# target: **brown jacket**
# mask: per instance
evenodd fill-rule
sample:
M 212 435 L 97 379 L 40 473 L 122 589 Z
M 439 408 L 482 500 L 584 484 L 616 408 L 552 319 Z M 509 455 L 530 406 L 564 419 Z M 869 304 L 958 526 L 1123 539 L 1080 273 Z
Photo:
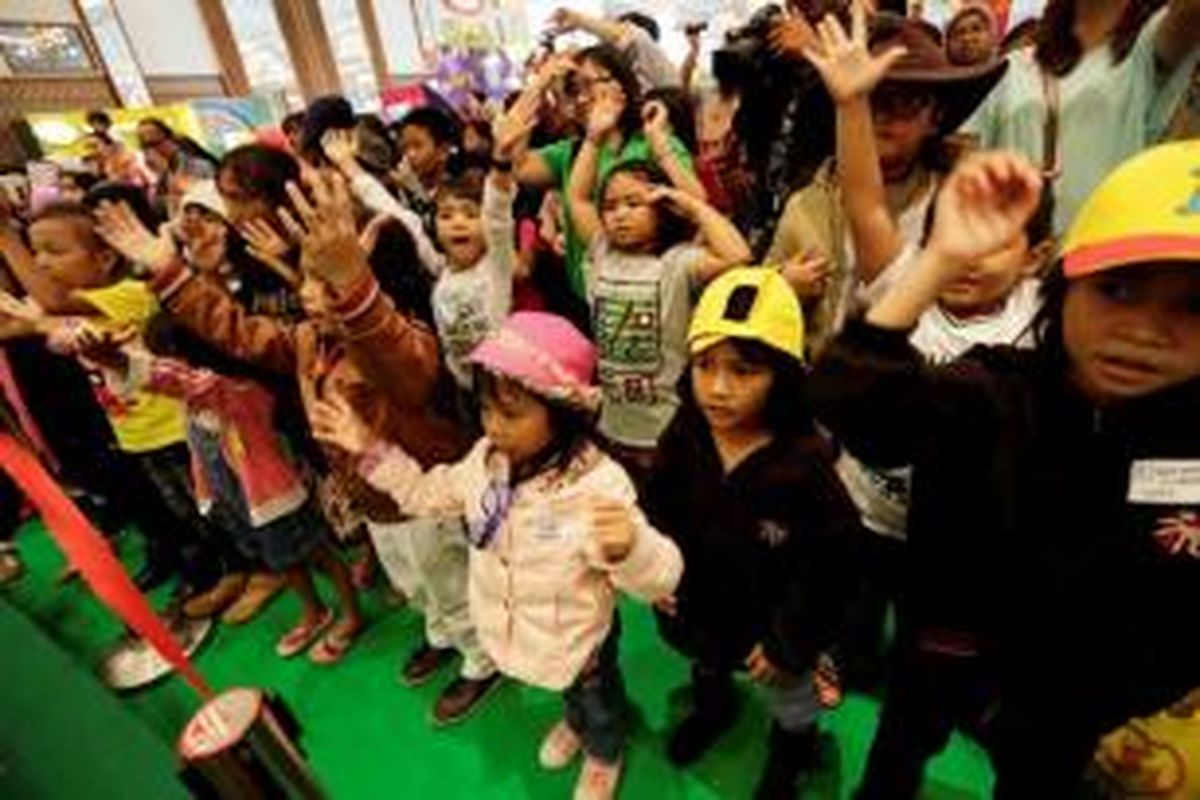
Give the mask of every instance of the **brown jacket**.
M 194 279 L 194 273 L 182 266 L 159 275 L 152 284 L 166 309 L 187 328 L 234 357 L 280 373 L 296 375 L 306 413 L 320 400 L 341 394 L 380 439 L 396 443 L 425 466 L 459 460 L 470 444 L 454 424 L 433 412 L 431 400 L 439 370 L 437 338 L 429 328 L 394 310 L 392 303 L 369 275 L 336 303 L 334 311 L 339 323 L 330 329 L 311 321 L 293 323 L 272 317 L 249 314 L 221 288 L 207 281 Z M 369 519 L 383 522 L 400 518 L 392 500 L 368 487 L 355 476 L 354 465 L 339 451 L 328 449 L 329 462 L 340 475 L 354 478 L 356 503 Z

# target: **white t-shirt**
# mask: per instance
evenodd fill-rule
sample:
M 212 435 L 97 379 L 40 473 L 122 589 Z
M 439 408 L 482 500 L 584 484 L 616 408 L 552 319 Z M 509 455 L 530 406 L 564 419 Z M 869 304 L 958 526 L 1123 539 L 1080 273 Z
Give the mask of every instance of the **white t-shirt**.
M 603 436 L 629 447 L 653 448 L 673 417 L 680 402 L 675 388 L 687 363 L 687 334 L 692 306 L 692 272 L 705 252 L 693 243 L 676 245 L 660 256 L 620 252 L 611 248 L 605 236 L 599 235 L 590 247 L 586 269 L 588 297 L 592 309 L 593 333 L 599 356 L 599 377 L 604 396 L 598 428 Z
M 1060 103 L 1059 148 L 1063 173 L 1055 182 L 1055 232 L 1063 234 L 1090 194 L 1116 166 L 1162 138 L 1184 93 L 1197 58 L 1196 50 L 1169 74 L 1162 74 L 1156 62 L 1156 37 L 1167 11 L 1163 8 L 1146 23 L 1128 56 L 1119 64 L 1114 64 L 1110 47 L 1102 46 L 1089 51 L 1069 74 L 1058 80 Z M 978 136 L 983 149 L 1007 149 L 1022 152 L 1036 164 L 1043 163 L 1046 104 L 1041 71 L 1030 49 L 1010 55 L 1008 72 L 961 129 Z
M 482 210 L 487 252 L 474 266 L 463 270 L 453 270 L 447 266 L 440 274 L 434 287 L 431 300 L 434 317 L 447 368 L 461 387 L 471 389 L 472 371 L 467 358 L 490 332 L 500 327 L 510 310 L 515 259 L 513 239 L 512 191 L 499 190 L 490 179 L 485 185 Z
M 1001 309 L 993 314 L 961 320 L 950 315 L 939 306 L 932 307 L 923 314 L 910 338 L 910 343 L 930 363 L 945 363 L 955 360 L 977 345 L 1010 345 L 1021 347 L 1033 347 L 1033 322 L 1041 305 L 1040 281 L 1028 278 L 1016 286 Z M 912 466 L 880 470 L 866 465 L 844 450 L 835 468 L 860 513 L 864 526 L 878 534 L 900 539 L 906 538 L 908 509 L 911 494 Z M 870 307 L 904 276 L 915 262 L 917 251 L 910 245 L 869 285 L 859 287 L 856 298 L 864 307 Z

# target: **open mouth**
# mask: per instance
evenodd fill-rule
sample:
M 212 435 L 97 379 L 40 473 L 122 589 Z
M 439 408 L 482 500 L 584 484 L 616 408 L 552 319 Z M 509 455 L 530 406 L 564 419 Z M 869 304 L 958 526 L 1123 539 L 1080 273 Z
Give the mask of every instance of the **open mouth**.
M 1100 355 L 1095 358 L 1098 370 L 1105 379 L 1117 385 L 1139 386 L 1155 380 L 1162 374 L 1158 367 L 1141 360 L 1109 355 Z

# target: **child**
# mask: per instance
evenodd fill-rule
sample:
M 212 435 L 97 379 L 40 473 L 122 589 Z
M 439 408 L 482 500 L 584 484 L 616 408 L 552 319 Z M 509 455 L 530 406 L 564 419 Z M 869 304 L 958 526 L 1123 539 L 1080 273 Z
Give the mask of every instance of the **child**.
M 294 183 L 287 185 L 293 208 L 280 210 L 280 217 L 301 249 L 309 272 L 300 290 L 308 318 L 298 324 L 247 313 L 221 289 L 197 277 L 179 261 L 168 239 L 156 239 L 119 207 L 103 213 L 105 236 L 131 258 L 154 271 L 152 284 L 168 311 L 185 327 L 236 358 L 282 374 L 295 375 L 309 420 L 317 403 L 336 395 L 348 401 L 380 436 L 399 440 L 428 465 L 460 457 L 465 442 L 453 424 L 436 414 L 429 403 L 438 371 L 436 339 L 426 327 L 396 312 L 376 284 L 357 239 L 349 197 L 341 177 L 318 172 L 310 176 L 311 202 Z M 415 651 L 404 674 L 426 681 L 446 659 L 449 645 L 464 654 L 463 676 L 448 685 L 434 706 L 434 719 L 443 724 L 465 718 L 497 682 L 494 668 L 478 646 L 473 628 L 465 618 L 465 560 L 434 540 L 435 529 L 420 539 L 420 560 L 426 571 L 436 567 L 437 574 L 422 573 L 417 585 L 432 601 L 416 605 L 426 610 L 426 628 L 443 634 Z M 340 451 L 327 452 L 330 468 L 353 484 L 356 505 L 363 510 L 374 540 L 377 527 L 399 523 L 404 519 L 390 499 L 364 485 Z M 377 382 L 367 376 L 374 371 L 395 378 Z
M 870 96 L 888 72 L 893 53 L 867 51 L 865 15 L 860 5 L 853 12 L 854 29 L 849 37 L 834 17 L 820 25 L 822 48 L 809 54 L 838 105 L 837 143 L 845 220 L 855 254 L 854 303 L 867 308 L 905 275 L 914 262 L 918 241 L 906 241 L 902 227 L 887 206 L 883 171 L 878 156 Z M 1051 232 L 1052 211 L 1049 191 L 1045 191 L 1038 208 L 1014 239 L 972 265 L 959 281 L 947 287 L 921 317 L 909 341 L 926 360 L 939 363 L 952 361 L 976 345 L 1032 346 L 1032 323 L 1040 307 L 1040 282 L 1037 277 L 1053 247 Z M 911 467 L 884 470 L 868 468 L 850 453 L 844 451 L 836 467 L 860 510 L 865 528 L 878 535 L 869 538 L 864 554 L 869 565 L 863 572 L 864 583 L 846 641 L 847 676 L 853 683 L 870 684 L 876 676 L 876 649 L 882 636 L 887 602 L 893 598 L 902 572 Z
M 422 218 L 426 228 L 432 235 L 436 229 L 434 222 L 435 210 L 434 196 L 438 186 L 445 180 L 451 160 L 461 145 L 461 131 L 457 122 L 446 112 L 434 107 L 421 107 L 410 112 L 393 126 L 402 159 L 399 172 L 402 195 L 408 207 Z
M 1087 203 L 1065 242 L 1062 269 L 1048 280 L 1034 348 L 978 347 L 950 366 L 928 367 L 905 340 L 922 315 L 976 260 L 1014 238 L 1040 200 L 1041 176 L 1025 162 L 1002 153 L 976 157 L 961 165 L 944 186 L 930 239 L 912 269 L 834 343 L 810 383 L 819 419 L 869 464 L 914 464 L 910 538 L 940 544 L 910 553 L 913 586 L 930 586 L 936 601 L 919 607 L 926 629 L 969 633 L 969 637 L 927 637 L 932 652 L 987 648 L 999 666 L 997 708 L 989 736 L 1000 799 L 1070 797 L 1099 737 L 1131 717 L 1160 709 L 1195 687 L 1200 653 L 1195 637 L 1182 635 L 1200 598 L 1196 488 L 1188 469 L 1200 453 L 1200 428 L 1195 410 L 1200 392 L 1200 233 L 1194 208 L 1200 145 L 1183 143 L 1150 150 L 1116 170 Z M 946 686 L 935 675 L 914 672 L 923 704 L 944 702 Z M 863 797 L 908 797 L 915 787 L 872 784 Z M 905 745 L 924 749 L 939 735 L 907 726 Z M 921 707 L 885 711 L 881 733 Z
M 221 581 L 223 538 L 196 515 L 188 477 L 183 408 L 175 399 L 151 392 L 139 392 L 128 398 L 118 398 L 94 380 L 95 397 L 106 413 L 120 450 L 129 455 L 141 474 L 126 478 L 145 495 L 131 505 L 140 528 L 147 537 L 146 562 L 135 579 L 143 590 L 159 586 L 177 570 L 183 579 L 183 595 L 193 594 L 184 611 L 197 612 L 221 603 L 236 588 L 231 581 Z M 60 203 L 45 207 L 29 228 L 32 254 L 13 251 L 9 262 L 25 290 L 48 313 L 81 316 L 100 329 L 141 331 L 159 309 L 154 298 L 142 282 L 132 279 L 122 258 L 96 235 L 90 211 L 83 205 Z M 101 187 L 106 196 L 121 196 L 141 203 L 141 213 L 150 213 L 139 191 L 122 187 Z
M 235 541 L 244 558 L 263 562 L 272 572 L 283 573 L 303 603 L 303 618 L 277 642 L 276 653 L 288 659 L 310 648 L 309 657 L 316 664 L 335 664 L 346 654 L 364 623 L 348 570 L 328 545 L 327 529 L 275 424 L 275 401 L 271 393 L 247 377 L 248 370 L 206 346 L 181 340 L 176 347 L 187 360 L 160 356 L 135 348 L 118 349 L 85 328 L 77 336 L 82 354 L 108 368 L 111 382 L 122 397 L 144 389 L 182 400 L 187 407 L 187 435 L 196 499 L 201 513 L 218 521 L 222 529 L 235 532 Z M 310 572 L 310 565 L 321 567 L 331 576 L 342 606 L 342 621 L 335 627 L 332 613 L 323 606 Z M 157 351 L 170 340 L 165 334 L 149 344 Z
M 889 261 L 875 258 L 863 248 L 873 240 L 854 231 L 841 193 L 848 185 L 861 184 L 854 171 L 866 169 L 865 154 L 846 152 L 841 145 L 861 140 L 843 135 L 851 124 L 867 128 L 872 139 L 873 169 L 882 172 L 881 197 L 907 242 L 918 243 L 935 187 L 946 170 L 948 138 L 1004 74 L 1003 61 L 965 69 L 949 65 L 939 45 L 918 22 L 882 14 L 872 18 L 869 32 L 862 3 L 854 3 L 855 46 L 878 56 L 866 68 L 847 73 L 847 87 L 826 78 L 830 93 L 840 105 L 838 114 L 839 144 L 835 159 L 823 165 L 811 183 L 790 197 L 766 260 L 774 264 L 818 256 L 829 262 L 827 270 L 819 272 L 823 290 L 805 306 L 809 351 L 818 355 L 827 340 L 839 332 L 850 310 L 856 285 L 872 282 Z M 837 20 L 832 15 L 822 24 L 826 29 Z M 854 102 L 855 114 L 848 114 L 849 100 Z M 804 52 L 813 62 L 813 47 Z M 862 85 L 869 84 L 874 90 L 865 92 Z
M 725 270 L 750 259 L 749 247 L 733 225 L 701 200 L 669 186 L 662 172 L 650 162 L 626 162 L 611 170 L 599 193 L 600 206 L 593 200 L 600 145 L 617 124 L 622 108 L 621 98 L 608 91 L 593 100 L 585 142 L 576 157 L 572 173 L 568 206 L 573 225 L 589 250 L 586 275 L 599 353 L 599 377 L 605 396 L 598 427 L 639 484 L 653 458 L 653 450 L 680 403 L 675 388 L 686 364 L 686 335 L 694 290 Z M 693 233 L 698 231 L 701 245 L 692 244 Z
M 540 762 L 548 769 L 563 768 L 583 747 L 586 755 L 575 798 L 612 798 L 620 776 L 626 699 L 617 661 L 619 626 L 614 614 L 618 588 L 652 602 L 671 594 L 683 566 L 677 548 L 648 524 L 637 507 L 634 489 L 625 472 L 590 441 L 590 422 L 599 396 L 590 380 L 596 364 L 593 346 L 564 319 L 539 312 L 518 312 L 470 356 L 479 369 L 484 436 L 462 462 L 426 471 L 400 448 L 373 435 L 341 400 L 323 405 L 314 421 L 317 435 L 359 457 L 359 471 L 376 486 L 387 490 L 408 513 L 467 516 L 472 546 L 470 560 L 471 613 L 485 647 L 504 673 L 533 685 L 564 692 L 566 719 L 552 730 L 541 747 Z
M 658 461 L 646 491 L 649 518 L 677 542 L 688 568 L 674 597 L 661 606 L 660 631 L 693 662 L 693 710 L 669 738 L 668 757 L 680 767 L 698 759 L 734 722 L 733 672 L 744 667 L 767 690 L 773 721 L 767 759 L 755 796 L 761 798 L 794 797 L 796 776 L 817 756 L 817 719 L 820 709 L 811 674 L 818 652 L 833 643 L 850 585 L 848 550 L 857 529 L 856 515 L 832 468 L 832 461 L 803 405 L 803 323 L 799 304 L 786 280 L 768 268 L 741 268 L 726 273 L 707 287 L 689 329 L 690 378 L 681 382 L 682 406 L 659 445 Z

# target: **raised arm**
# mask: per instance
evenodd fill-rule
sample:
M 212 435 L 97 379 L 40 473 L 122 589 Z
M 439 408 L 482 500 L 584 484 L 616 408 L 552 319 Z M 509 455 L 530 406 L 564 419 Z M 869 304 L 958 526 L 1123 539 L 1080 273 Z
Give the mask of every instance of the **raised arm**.
M 402 204 L 372 175 L 357 162 L 357 146 L 354 130 L 329 130 L 322 139 L 323 149 L 329 159 L 349 182 L 349 188 L 361 203 L 373 212 L 391 216 L 402 223 L 414 241 L 419 259 L 429 274 L 438 276 L 444 268 L 445 259 L 430 239 L 420 217 Z
M 852 14 L 852 31 L 849 38 L 836 17 L 830 15 L 818 25 L 820 45 L 805 51 L 824 81 L 837 106 L 837 168 L 842 188 L 842 199 L 855 252 L 858 280 L 869 284 L 897 257 L 904 245 L 903 236 L 887 205 L 883 177 L 876 145 L 869 96 L 895 61 L 905 54 L 904 47 L 896 47 L 879 56 L 872 56 L 868 49 L 866 15 L 861 3 L 855 2 Z
M 703 257 L 692 268 L 692 278 L 702 285 L 732 267 L 748 264 L 752 259 L 751 248 L 733 223 L 705 202 L 677 189 L 661 187 L 651 190 L 650 201 L 669 204 L 696 224 L 698 237 L 705 252 Z
M 1169 0 L 1167 15 L 1157 33 L 1156 50 L 1159 66 L 1165 72 L 1172 72 L 1200 47 L 1200 0 Z
M 706 191 L 690 165 L 684 164 L 677 151 L 667 108 L 661 101 L 656 100 L 645 104 L 642 115 L 643 129 L 652 152 L 656 161 L 669 178 L 673 186 L 701 200 L 707 200 Z
M 568 188 L 567 209 L 576 231 L 585 244 L 590 245 L 602 231 L 601 217 L 595 199 L 600 147 L 605 138 L 615 129 L 621 112 L 623 102 L 622 95 L 612 92 L 602 92 L 595 99 L 589 116 L 586 137 L 574 160 Z
M 223 289 L 193 273 L 179 256 L 169 236 L 156 236 L 148 231 L 124 203 L 116 205 L 105 203 L 97 211 L 97 232 L 116 250 L 132 262 L 142 264 L 154 274 L 151 285 L 164 305 L 178 321 L 194 333 L 234 357 L 283 374 L 291 374 L 295 368 L 294 328 L 271 317 L 249 314 Z

